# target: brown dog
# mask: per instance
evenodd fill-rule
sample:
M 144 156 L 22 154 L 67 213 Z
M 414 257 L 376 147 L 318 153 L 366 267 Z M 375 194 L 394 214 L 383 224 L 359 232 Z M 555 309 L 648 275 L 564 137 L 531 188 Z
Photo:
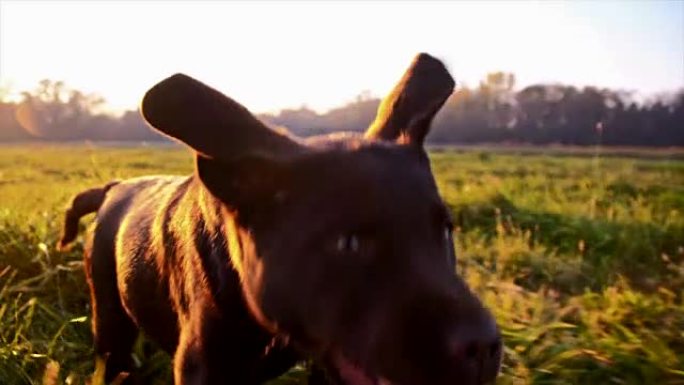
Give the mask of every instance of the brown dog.
M 126 180 L 78 194 L 67 214 L 62 247 L 74 239 L 80 216 L 97 210 L 97 223 L 85 259 L 93 306 L 93 330 L 97 355 L 107 358 L 106 379 L 132 369 L 130 351 L 139 328 L 173 356 L 175 384 L 259 384 L 286 371 L 299 359 L 312 358 L 326 369 L 330 381 L 350 385 L 432 385 L 481 384 L 495 379 L 501 359 L 501 340 L 493 318 L 456 274 L 449 213 L 439 196 L 422 143 L 433 118 L 453 90 L 454 81 L 440 61 L 421 53 L 389 96 L 381 104 L 377 118 L 364 135 L 339 135 L 301 140 L 271 131 L 240 104 L 190 77 L 175 74 L 149 90 L 142 101 L 142 114 L 151 126 L 191 147 L 196 153 L 196 173 L 187 177 L 156 176 Z

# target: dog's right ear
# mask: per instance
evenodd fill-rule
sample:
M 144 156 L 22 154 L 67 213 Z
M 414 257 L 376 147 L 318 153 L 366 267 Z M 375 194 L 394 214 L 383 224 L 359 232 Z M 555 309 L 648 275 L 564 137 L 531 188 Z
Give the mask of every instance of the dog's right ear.
M 176 74 L 162 81 L 150 89 L 143 98 L 141 105 L 141 112 L 144 118 L 151 126 L 165 134 L 183 142 L 205 157 L 226 161 L 233 161 L 246 156 L 250 157 L 255 156 L 270 159 L 284 159 L 302 151 L 303 147 L 292 139 L 271 130 L 240 104 L 216 90 L 184 74 Z
M 303 152 L 307 149 L 289 137 L 271 130 L 241 105 L 218 91 L 186 75 L 176 74 L 162 81 L 149 90 L 142 100 L 141 111 L 147 122 L 156 129 L 190 146 L 196 153 L 196 172 L 203 184 L 217 197 L 240 212 L 242 217 L 246 217 L 266 202 L 280 189 L 288 160 Z

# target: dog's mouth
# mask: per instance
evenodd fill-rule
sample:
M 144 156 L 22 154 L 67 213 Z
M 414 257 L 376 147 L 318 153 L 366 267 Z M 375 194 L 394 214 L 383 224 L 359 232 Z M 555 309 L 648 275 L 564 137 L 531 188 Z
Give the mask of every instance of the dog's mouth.
M 374 374 L 367 369 L 346 357 L 342 352 L 336 352 L 331 354 L 328 363 L 329 370 L 332 369 L 335 373 L 329 373 L 336 377 L 337 382 L 341 385 L 394 385 L 393 383 L 382 376 Z

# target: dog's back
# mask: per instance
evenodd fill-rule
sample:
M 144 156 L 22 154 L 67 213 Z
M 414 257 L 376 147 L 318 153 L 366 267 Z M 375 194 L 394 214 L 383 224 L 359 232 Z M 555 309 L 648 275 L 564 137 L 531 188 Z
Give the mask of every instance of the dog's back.
M 93 298 L 94 302 L 119 301 L 127 314 L 165 349 L 172 352 L 176 343 L 177 320 L 170 301 L 169 276 L 165 274 L 166 266 L 165 234 L 173 218 L 169 213 L 176 211 L 178 202 L 187 194 L 189 177 L 141 177 L 124 181 L 110 189 L 97 215 L 97 222 L 90 248 L 86 253 L 86 265 L 89 282 L 95 281 L 101 289 L 95 292 L 99 298 Z M 120 311 L 117 306 L 112 305 L 112 312 Z M 100 318 L 111 317 L 104 314 Z

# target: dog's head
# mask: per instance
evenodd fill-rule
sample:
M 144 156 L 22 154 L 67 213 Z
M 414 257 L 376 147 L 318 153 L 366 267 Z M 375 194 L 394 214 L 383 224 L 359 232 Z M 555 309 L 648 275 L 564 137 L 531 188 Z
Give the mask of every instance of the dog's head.
M 151 126 L 189 145 L 196 153 L 196 175 L 230 214 L 229 244 L 232 262 L 240 274 L 245 298 L 255 318 L 273 333 L 288 336 L 296 345 L 327 366 L 333 377 L 348 385 L 396 384 L 403 385 L 481 384 L 496 378 L 501 357 L 501 340 L 494 320 L 455 272 L 456 264 L 449 213 L 439 196 L 423 144 L 433 118 L 454 89 L 454 81 L 440 61 L 421 53 L 389 96 L 381 104 L 378 115 L 364 135 L 337 135 L 300 140 L 271 130 L 239 104 L 215 90 L 185 75 L 174 75 L 152 88 L 143 98 L 142 113 Z

